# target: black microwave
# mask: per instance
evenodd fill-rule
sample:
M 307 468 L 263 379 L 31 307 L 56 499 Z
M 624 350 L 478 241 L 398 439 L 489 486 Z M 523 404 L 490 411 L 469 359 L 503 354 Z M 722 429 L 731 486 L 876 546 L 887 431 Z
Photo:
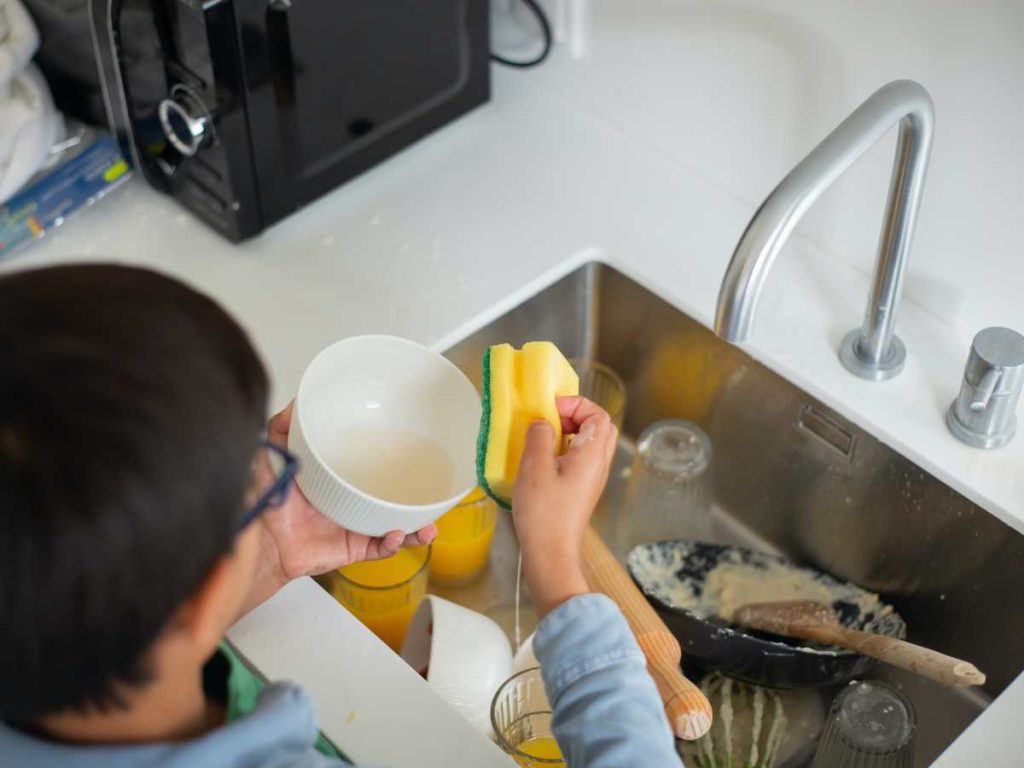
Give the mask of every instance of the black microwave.
M 489 9 L 487 0 L 90 0 L 90 19 L 108 117 L 126 155 L 152 185 L 167 193 L 234 242 L 251 236 L 489 98 Z

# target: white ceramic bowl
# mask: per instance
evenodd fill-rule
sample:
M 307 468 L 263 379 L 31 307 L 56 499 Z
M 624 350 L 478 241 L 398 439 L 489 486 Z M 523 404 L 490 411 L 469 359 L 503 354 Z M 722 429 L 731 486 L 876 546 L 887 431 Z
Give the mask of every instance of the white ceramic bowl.
M 376 537 L 396 528 L 410 533 L 437 519 L 475 487 L 475 449 L 481 411 L 479 394 L 463 373 L 443 356 L 407 339 L 371 334 L 344 339 L 321 351 L 304 372 L 296 398 L 288 444 L 301 463 L 296 482 L 316 509 L 339 524 L 360 533 Z
M 484 735 L 491 734 L 490 707 L 495 692 L 510 675 L 512 668 L 512 652 L 507 636 L 496 622 L 484 615 L 434 595 L 426 595 L 414 616 L 404 641 L 401 653 L 402 658 L 421 674 L 425 671 L 428 684 Z

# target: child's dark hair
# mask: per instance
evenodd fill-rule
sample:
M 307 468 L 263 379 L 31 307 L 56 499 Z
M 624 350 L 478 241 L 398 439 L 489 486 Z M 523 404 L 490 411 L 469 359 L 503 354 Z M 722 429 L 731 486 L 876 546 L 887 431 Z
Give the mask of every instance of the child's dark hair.
M 265 416 L 267 383 L 263 366 L 242 329 L 215 302 L 175 280 L 144 269 L 98 264 L 32 270 L 0 277 L 0 711 L 0 718 L 21 722 L 68 709 L 117 706 L 124 686 L 144 684 L 151 676 L 146 653 L 178 606 L 195 590 L 218 556 L 231 550 Z

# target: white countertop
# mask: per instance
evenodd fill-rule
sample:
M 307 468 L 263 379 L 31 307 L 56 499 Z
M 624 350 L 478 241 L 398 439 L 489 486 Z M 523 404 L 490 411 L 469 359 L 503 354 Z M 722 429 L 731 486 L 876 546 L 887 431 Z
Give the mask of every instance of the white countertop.
M 586 260 L 602 258 L 708 325 L 712 319 L 718 285 L 736 241 L 761 198 L 788 169 L 874 88 L 893 78 L 913 77 L 930 89 L 937 106 L 937 137 L 897 329 L 908 349 L 907 367 L 897 379 L 879 384 L 860 381 L 843 370 L 834 353 L 843 334 L 861 322 L 894 143 L 886 138 L 821 200 L 792 237 L 770 275 L 747 351 L 1018 529 L 1024 529 L 1024 437 L 992 453 L 966 448 L 948 434 L 942 417 L 957 390 L 972 334 L 989 324 L 1024 329 L 1021 205 L 1024 201 L 1024 5 L 1012 2 L 964 5 L 926 0 L 845 4 L 834 2 L 594 2 L 566 0 L 573 28 L 543 68 L 523 72 L 495 69 L 493 101 L 240 247 L 231 245 L 137 180 L 0 267 L 4 270 L 100 258 L 152 265 L 195 284 L 227 305 L 249 329 L 272 373 L 275 406 L 290 400 L 305 364 L 320 348 L 342 336 L 371 331 L 402 335 L 443 348 Z M 283 616 L 317 614 L 342 645 L 350 626 L 317 603 L 308 579 L 253 614 L 233 636 L 258 665 L 311 686 L 321 703 L 348 679 L 343 648 L 316 641 Z M 1024 731 L 1014 724 L 1024 698 L 1020 677 L 938 764 L 1011 766 L 1024 751 Z M 366 738 L 355 752 L 376 763 L 393 760 Z M 341 728 L 337 707 L 325 716 Z

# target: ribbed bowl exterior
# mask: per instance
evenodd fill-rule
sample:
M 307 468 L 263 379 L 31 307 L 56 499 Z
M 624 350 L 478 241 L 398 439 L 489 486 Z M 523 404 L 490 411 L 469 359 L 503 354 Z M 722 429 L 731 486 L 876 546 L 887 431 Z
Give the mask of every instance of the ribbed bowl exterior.
M 349 530 L 371 536 L 380 536 L 392 530 L 400 530 L 411 533 L 432 522 L 458 503 L 460 496 L 429 505 L 400 505 L 373 498 L 359 491 L 329 469 L 318 457 L 307 441 L 301 427 L 300 402 L 296 402 L 289 434 L 288 449 L 298 458 L 300 465 L 296 481 L 299 487 L 314 507 L 330 519 Z

